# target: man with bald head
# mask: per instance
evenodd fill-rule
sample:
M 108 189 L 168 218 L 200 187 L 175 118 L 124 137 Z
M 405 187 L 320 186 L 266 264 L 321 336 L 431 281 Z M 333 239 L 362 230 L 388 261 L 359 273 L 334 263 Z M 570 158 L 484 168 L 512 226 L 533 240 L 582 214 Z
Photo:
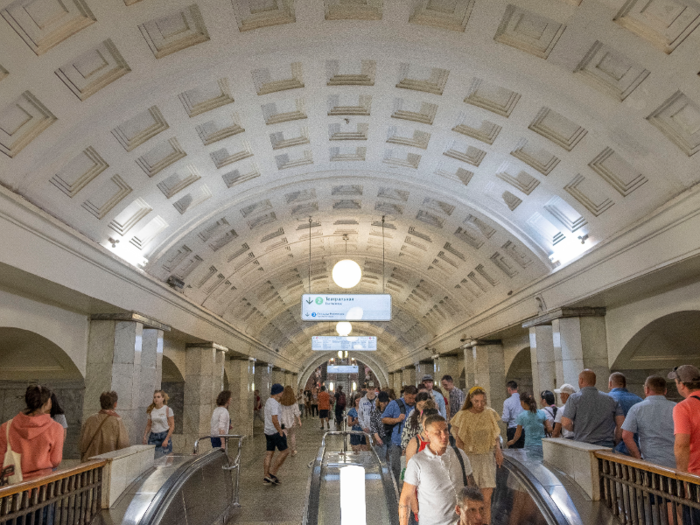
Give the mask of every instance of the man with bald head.
M 591 369 L 585 369 L 579 376 L 579 385 L 580 391 L 571 395 L 567 401 L 562 419 L 562 426 L 566 429 L 574 432 L 574 440 L 612 448 L 620 441 L 622 432 L 621 427 L 624 421 L 624 414 L 619 402 L 612 397 L 600 391 L 595 387 L 596 381 L 596 375 Z

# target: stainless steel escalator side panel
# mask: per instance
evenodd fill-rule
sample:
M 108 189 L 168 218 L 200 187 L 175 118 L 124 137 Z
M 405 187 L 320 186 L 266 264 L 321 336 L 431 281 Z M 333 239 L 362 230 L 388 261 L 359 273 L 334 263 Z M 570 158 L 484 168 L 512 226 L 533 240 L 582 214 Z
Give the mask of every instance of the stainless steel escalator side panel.
M 363 466 L 366 471 L 366 486 L 372 487 L 377 481 L 377 474 L 380 478 L 382 495 L 381 502 L 386 505 L 386 516 L 382 522 L 391 525 L 399 525 L 398 514 L 398 490 L 392 474 L 386 463 L 381 461 L 374 448 L 370 446 L 370 451 L 355 453 L 347 453 L 345 443 L 340 451 L 330 450 L 326 444 L 326 435 L 342 435 L 363 434 L 359 432 L 345 431 L 343 432 L 330 432 L 325 435 L 316 457 L 312 465 L 308 486 L 307 500 L 302 523 L 306 525 L 322 525 L 326 522 L 321 519 L 321 512 L 323 483 L 339 483 L 339 469 L 347 465 L 356 465 Z M 372 505 L 368 504 L 368 523 L 373 523 L 374 517 L 369 515 Z M 366 497 L 366 504 L 372 501 Z
M 225 522 L 232 509 L 233 499 L 233 482 L 229 471 L 223 468 L 229 466 L 229 460 L 224 450 L 218 448 L 200 456 L 194 456 L 169 477 L 158 491 L 149 507 L 144 514 L 139 525 L 168 525 L 179 522 L 200 525 L 208 525 Z

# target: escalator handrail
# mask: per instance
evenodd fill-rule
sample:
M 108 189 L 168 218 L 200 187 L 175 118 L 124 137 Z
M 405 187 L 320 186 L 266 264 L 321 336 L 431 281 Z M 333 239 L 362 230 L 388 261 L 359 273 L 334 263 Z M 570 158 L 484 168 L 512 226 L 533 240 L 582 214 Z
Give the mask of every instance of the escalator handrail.
M 371 444 L 373 444 L 372 436 L 366 432 L 360 431 L 345 430 L 343 431 L 328 431 L 323 435 L 322 443 L 316 458 L 313 463 L 308 486 L 308 495 L 302 523 L 305 525 L 318 525 L 318 516 L 320 509 L 320 490 L 322 465 L 326 450 L 326 437 L 329 435 L 361 435 L 368 436 Z M 370 451 L 376 459 L 382 473 L 382 480 L 386 499 L 389 506 L 394 508 L 395 512 L 389 512 L 389 525 L 399 525 L 398 512 L 399 492 L 393 475 L 389 470 L 387 464 L 380 459 L 374 446 L 370 446 Z M 387 476 L 391 479 L 391 491 L 387 486 L 386 480 Z M 312 506 L 312 498 L 315 500 Z M 391 506 L 392 501 L 396 504 Z
M 218 460 L 221 453 L 228 459 L 223 449 L 218 448 L 212 450 L 206 454 L 199 456 L 194 456 L 178 468 L 163 484 L 155 495 L 148 508 L 139 522 L 139 525 L 150 525 L 158 523 L 164 513 L 173 499 L 184 486 L 187 481 L 198 471 L 210 463 Z
M 569 521 L 543 485 L 525 466 L 516 459 L 505 455 L 503 464 L 523 485 L 543 515 L 549 525 L 568 525 Z

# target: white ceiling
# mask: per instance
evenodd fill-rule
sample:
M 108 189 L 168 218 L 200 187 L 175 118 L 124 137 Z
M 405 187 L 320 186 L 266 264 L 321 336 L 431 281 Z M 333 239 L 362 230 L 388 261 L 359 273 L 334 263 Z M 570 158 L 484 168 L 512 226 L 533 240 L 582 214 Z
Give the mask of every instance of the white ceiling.
M 0 7 L 0 182 L 105 247 L 118 240 L 115 253 L 163 281 L 173 274 L 185 280 L 185 295 L 294 360 L 309 357 L 309 336 L 331 331 L 327 324 L 302 324 L 299 313 L 301 294 L 308 291 L 310 230 L 312 292 L 339 292 L 329 277 L 332 265 L 347 253 L 365 269 L 359 293 L 391 292 L 395 308 L 393 322 L 356 326 L 356 332 L 380 336 L 380 356 L 391 360 L 493 306 L 593 246 L 641 220 L 700 179 L 697 151 L 700 147 L 699 4 L 689 0 L 552 0 L 505 2 L 498 0 L 201 0 L 196 3 L 177 0 L 3 0 Z

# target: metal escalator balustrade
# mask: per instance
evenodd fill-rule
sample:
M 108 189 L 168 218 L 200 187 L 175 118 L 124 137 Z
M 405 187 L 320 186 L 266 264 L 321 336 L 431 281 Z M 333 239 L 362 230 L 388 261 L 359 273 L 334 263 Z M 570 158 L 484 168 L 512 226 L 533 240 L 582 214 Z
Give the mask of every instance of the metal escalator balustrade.
M 341 469 L 350 466 L 361 466 L 364 470 L 364 491 L 357 491 L 357 495 L 364 493 L 366 512 L 366 524 L 378 524 L 399 525 L 398 516 L 398 491 L 392 475 L 386 463 L 381 460 L 374 449 L 372 435 L 363 432 L 343 430 L 345 431 L 330 431 L 325 433 L 316 458 L 311 465 L 312 470 L 309 479 L 306 505 L 302 525 L 345 525 L 343 518 L 341 504 L 341 491 L 352 491 L 353 487 L 341 486 Z M 370 444 L 370 451 L 348 452 L 347 437 L 352 435 L 365 436 Z M 333 448 L 326 444 L 329 438 L 342 437 L 342 443 Z
M 241 450 L 244 436 L 236 435 L 215 436 L 225 438 L 226 448 L 217 448 L 198 456 L 199 440 L 211 437 L 204 436 L 197 439 L 194 446 L 195 455 L 170 455 L 157 460 L 154 469 L 144 474 L 131 485 L 113 507 L 102 511 L 92 525 L 171 525 L 183 523 L 194 525 L 206 525 L 223 524 L 227 522 L 234 508 L 239 507 L 239 486 Z M 234 460 L 229 459 L 228 452 L 228 439 L 238 439 L 238 450 Z

